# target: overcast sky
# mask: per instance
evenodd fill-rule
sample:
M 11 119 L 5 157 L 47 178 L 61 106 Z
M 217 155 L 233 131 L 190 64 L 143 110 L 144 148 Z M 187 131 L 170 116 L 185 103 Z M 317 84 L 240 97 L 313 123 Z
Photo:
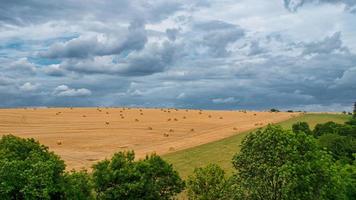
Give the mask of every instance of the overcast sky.
M 295 109 L 315 111 L 334 111 L 351 110 L 352 103 L 356 100 L 356 0 L 176 0 L 0 0 L 0 107 L 37 106 L 120 106 L 165 107 L 214 109 L 266 109 L 274 107 L 282 109 Z

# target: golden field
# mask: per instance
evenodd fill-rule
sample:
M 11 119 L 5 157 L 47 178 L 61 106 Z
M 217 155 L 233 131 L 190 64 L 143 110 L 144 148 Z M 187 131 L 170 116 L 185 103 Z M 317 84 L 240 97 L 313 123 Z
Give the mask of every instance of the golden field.
M 67 170 L 84 168 L 88 169 L 97 161 L 110 157 L 115 151 L 134 150 L 138 158 L 143 158 L 146 154 L 155 152 L 160 155 L 188 148 L 218 140 L 271 123 L 277 123 L 296 116 L 299 114 L 282 112 L 274 113 L 270 112 L 236 111 L 195 110 L 177 109 L 151 109 L 129 108 L 23 108 L 19 109 L 0 109 L 0 135 L 9 134 L 27 138 L 34 138 L 38 140 L 64 159 L 67 165 Z

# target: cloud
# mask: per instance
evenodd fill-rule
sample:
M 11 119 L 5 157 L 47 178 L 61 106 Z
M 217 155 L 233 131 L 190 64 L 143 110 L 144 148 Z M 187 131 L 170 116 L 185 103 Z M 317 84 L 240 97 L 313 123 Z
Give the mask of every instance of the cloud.
M 228 45 L 243 37 L 245 33 L 243 29 L 236 25 L 228 23 L 221 21 L 214 20 L 210 21 L 199 22 L 193 25 L 194 34 L 196 37 L 197 46 L 198 44 L 208 47 L 213 56 L 226 56 L 228 53 L 227 49 L 227 45 Z
M 22 1 L 18 0 L 13 0 L 11 1 L 2 1 L 0 8 L 0 23 L 20 25 L 29 25 L 37 23 L 44 23 L 50 20 L 63 20 L 70 21 L 91 20 L 91 16 L 95 16 L 95 20 L 105 22 L 112 19 L 120 21 L 130 21 L 139 18 L 149 22 L 156 22 L 164 19 L 174 13 L 182 9 L 182 4 L 178 1 L 172 1 L 156 0 L 152 1 L 134 0 L 122 0 L 118 1 L 112 0 L 106 0 L 105 2 L 94 0 L 78 0 L 74 2 L 71 0 L 62 0 L 60 5 L 56 0 L 48 0 L 44 2 L 33 0 Z
M 346 6 L 345 9 L 351 12 L 355 12 L 356 10 L 356 2 L 353 0 L 284 0 L 284 4 L 287 9 L 293 12 L 297 11 L 299 8 L 306 4 L 312 4 L 310 3 L 317 4 L 325 3 L 338 4 L 343 4 Z
M 28 73 L 32 74 L 35 73 L 36 69 L 36 66 L 32 63 L 29 62 L 27 58 L 19 58 L 19 59 L 13 62 L 11 62 L 3 68 L 7 70 L 15 71 L 23 73 Z
M 323 105 L 324 104 L 314 104 L 306 105 L 295 107 L 290 107 L 289 109 L 297 111 L 301 111 L 320 112 L 339 112 L 344 111 L 351 112 L 352 110 L 352 102 L 349 102 L 349 105 L 344 105 L 336 103 Z
M 186 98 L 186 94 L 183 92 L 184 93 L 180 93 L 177 97 L 177 99 L 182 99 Z
M 249 55 L 253 56 L 256 55 L 260 54 L 265 52 L 266 50 L 261 47 L 259 43 L 259 41 L 254 41 L 252 42 L 251 42 Z
M 236 103 L 239 101 L 233 97 L 228 97 L 226 98 L 220 98 L 212 99 L 212 102 L 216 104 L 231 104 Z
M 349 50 L 347 48 L 342 46 L 341 35 L 340 31 L 336 33 L 329 37 L 327 37 L 321 41 L 316 42 L 312 42 L 304 45 L 305 50 L 304 48 L 303 54 L 307 55 L 310 54 L 316 53 L 321 54 L 328 54 L 333 52 L 334 51 L 338 51 L 342 52 L 347 51 Z
M 60 65 L 56 64 L 52 65 L 50 65 L 44 68 L 43 67 L 43 72 L 48 75 L 50 76 L 61 77 L 66 75 L 66 73 L 65 69 L 61 68 Z
M 168 40 L 175 41 L 179 32 L 179 29 L 173 28 L 171 29 L 166 29 L 166 33 L 168 38 L 170 39 Z
M 85 88 L 76 89 L 70 88 L 66 85 L 60 85 L 55 88 L 53 93 L 55 96 L 62 97 L 80 97 L 89 96 L 93 93 L 91 91 Z
M 141 76 L 150 75 L 156 73 L 161 72 L 171 64 L 175 58 L 175 46 L 169 42 L 165 42 L 161 44 L 154 43 L 148 45 L 145 49 L 139 52 L 133 52 L 127 56 L 124 60 L 119 59 L 121 58 L 116 59 L 110 56 L 102 57 L 94 57 L 93 59 L 79 60 L 69 60 L 65 62 L 60 65 L 63 69 L 79 73 L 94 74 L 116 74 L 124 76 Z
M 14 81 L 10 78 L 4 76 L 0 76 L 0 86 L 7 86 L 13 83 Z
M 142 49 L 147 41 L 146 32 L 144 28 L 144 24 L 141 22 L 133 21 L 128 28 L 128 31 L 123 38 L 111 38 L 107 36 L 102 35 L 86 38 L 79 37 L 71 40 L 64 43 L 57 43 L 51 46 L 48 51 L 41 52 L 38 54 L 42 57 L 54 59 L 63 58 L 86 58 L 92 56 L 103 56 L 108 55 L 119 54 L 123 52 L 128 52 Z
M 29 82 L 27 82 L 25 83 L 19 87 L 20 90 L 25 92 L 29 92 L 37 90 L 40 85 L 38 84 L 33 84 Z
M 343 72 L 342 76 L 341 77 L 336 79 L 335 82 L 336 85 L 331 86 L 333 87 L 338 88 L 350 87 L 350 92 L 352 88 L 353 89 L 356 89 L 356 67 L 352 67 Z
M 114 106 L 140 106 L 157 107 L 161 106 L 215 109 L 237 109 L 300 108 L 312 109 L 311 105 L 323 109 L 330 105 L 336 109 L 346 107 L 356 99 L 354 76 L 356 57 L 356 15 L 350 13 L 355 5 L 352 1 L 311 1 L 303 0 L 286 2 L 294 12 L 289 12 L 283 5 L 284 0 L 272 1 L 250 0 L 208 0 L 171 0 L 125 0 L 119 1 L 107 0 L 103 1 L 93 0 L 64 0 L 59 4 L 52 0 L 44 1 L 31 0 L 25 1 L 3 1 L 0 7 L 0 92 L 1 106 L 95 106 L 99 105 Z M 40 83 L 36 90 L 25 92 L 19 87 L 30 87 Z

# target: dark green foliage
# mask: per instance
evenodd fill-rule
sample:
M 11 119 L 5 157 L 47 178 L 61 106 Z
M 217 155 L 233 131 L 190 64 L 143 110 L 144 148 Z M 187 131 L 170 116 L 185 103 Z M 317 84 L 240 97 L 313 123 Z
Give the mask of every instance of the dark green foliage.
M 273 108 L 269 110 L 271 111 L 269 112 L 281 112 L 277 109 Z
M 339 160 L 343 162 L 350 163 L 352 163 L 354 159 L 353 154 L 356 153 L 356 139 L 350 136 L 344 136 L 336 134 L 324 134 L 318 138 L 320 145 L 330 151 L 335 160 Z
M 291 113 L 295 112 L 292 110 L 287 110 L 287 112 Z
M 302 132 L 308 135 L 311 135 L 312 133 L 311 129 L 310 128 L 308 123 L 304 122 L 299 122 L 297 123 L 296 123 L 292 125 L 292 129 L 294 133 Z
M 313 133 L 315 137 L 318 137 L 324 134 L 337 134 L 338 130 L 341 125 L 334 122 L 326 122 L 328 123 L 321 124 L 317 124 L 314 129 Z
M 319 148 L 316 141 L 313 137 L 300 132 L 296 134 L 290 131 L 284 130 L 279 126 L 275 126 L 269 125 L 266 129 L 257 131 L 247 136 L 242 144 L 240 153 L 233 158 L 234 167 L 238 170 L 236 174 L 237 181 L 241 186 L 245 195 L 244 199 L 303 199 L 307 200 L 322 199 L 341 199 L 345 198 L 344 193 L 338 193 L 344 189 L 340 175 L 336 166 L 333 162 L 331 157 L 324 151 Z
M 230 181 L 225 175 L 225 171 L 218 166 L 214 164 L 210 164 L 204 168 L 198 168 L 194 170 L 194 175 L 190 176 L 187 183 L 188 195 L 189 199 L 196 200 L 214 200 L 233 199 L 234 196 L 238 196 L 239 192 L 234 189 L 234 185 L 232 183 L 232 178 Z
M 342 180 L 346 187 L 345 188 L 345 192 L 348 198 L 346 199 L 355 199 L 356 195 L 356 159 L 354 159 L 354 163 L 352 164 L 343 165 L 341 171 L 341 172 L 343 176 L 343 180 Z M 355 155 L 354 156 L 355 158 Z
M 356 118 L 356 101 L 354 104 L 353 114 L 353 118 Z
M 354 159 L 353 153 L 356 153 L 356 125 L 353 124 L 356 120 L 352 119 L 344 124 L 339 124 L 332 122 L 328 122 L 324 124 L 317 124 L 313 132 L 314 136 L 318 138 L 320 145 L 328 150 L 333 155 L 334 159 L 344 163 L 352 163 Z
M 354 126 L 354 130 L 355 130 L 356 124 L 356 118 L 353 118 L 346 122 L 347 126 L 348 125 Z
M 73 200 L 90 200 L 94 199 L 93 197 L 92 186 L 90 176 L 86 171 L 73 171 L 70 173 L 65 173 L 63 182 L 64 188 L 64 199 Z
M 347 136 L 351 136 L 356 137 L 356 127 L 346 124 L 347 125 L 342 124 L 338 124 L 334 122 L 326 122 L 328 123 L 321 124 L 317 124 L 314 129 L 313 131 L 313 135 L 316 137 L 318 137 L 324 134 L 335 134 Z
M 128 152 L 124 153 L 120 152 L 115 154 L 111 160 L 104 160 L 93 166 L 93 180 L 98 199 L 105 199 L 109 200 L 124 199 L 128 200 L 139 199 L 148 199 L 153 200 L 170 199 L 184 189 L 184 183 L 179 176 L 177 172 L 173 170 L 172 166 L 165 162 L 158 155 L 147 156 L 144 160 L 134 161 L 134 152 Z
M 48 148 L 40 144 L 33 139 L 23 139 L 10 135 L 5 135 L 0 140 L 0 189 L 1 199 L 7 200 L 8 199 L 60 199 L 63 193 L 61 184 L 63 172 L 65 168 L 64 162 L 56 155 L 52 152 L 49 152 Z

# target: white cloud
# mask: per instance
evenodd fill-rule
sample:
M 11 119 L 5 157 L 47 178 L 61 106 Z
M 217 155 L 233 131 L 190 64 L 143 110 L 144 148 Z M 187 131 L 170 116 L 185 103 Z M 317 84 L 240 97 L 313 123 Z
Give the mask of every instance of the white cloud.
M 40 85 L 38 84 L 33 84 L 29 82 L 27 82 L 25 83 L 19 87 L 20 90 L 25 92 L 29 92 L 37 90 Z
M 21 71 L 22 73 L 27 72 L 31 73 L 35 73 L 36 69 L 36 66 L 32 63 L 29 62 L 27 58 L 21 58 L 17 60 L 8 64 L 8 67 L 5 67 L 5 69 L 10 70 L 17 71 Z
M 177 97 L 177 99 L 182 99 L 186 98 L 186 94 L 183 92 L 184 93 L 180 93 Z
M 55 88 L 53 93 L 55 96 L 64 97 L 76 97 L 89 96 L 93 93 L 88 89 L 84 88 L 76 89 L 70 88 L 66 85 L 60 85 Z
M 228 97 L 226 98 L 220 98 L 212 99 L 212 102 L 216 104 L 231 104 L 236 103 L 239 101 L 233 97 Z

